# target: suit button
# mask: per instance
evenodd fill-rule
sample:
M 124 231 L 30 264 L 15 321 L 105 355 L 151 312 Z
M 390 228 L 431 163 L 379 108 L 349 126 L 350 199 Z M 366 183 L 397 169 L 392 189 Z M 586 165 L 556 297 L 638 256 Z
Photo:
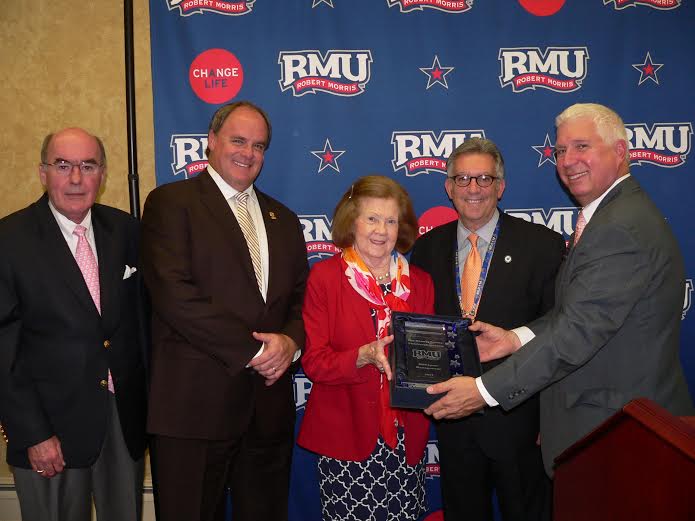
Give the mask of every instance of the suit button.
M 111 345 L 109 340 L 105 340 L 103 343 L 103 346 L 108 349 Z
M 101 380 L 100 383 L 99 383 L 102 388 L 106 388 L 108 385 L 108 384 L 107 380 Z

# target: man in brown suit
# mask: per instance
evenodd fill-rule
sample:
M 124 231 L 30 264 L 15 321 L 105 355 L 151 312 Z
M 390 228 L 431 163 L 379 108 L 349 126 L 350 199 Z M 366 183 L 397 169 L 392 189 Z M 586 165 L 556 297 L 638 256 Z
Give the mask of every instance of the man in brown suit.
M 151 404 L 147 428 L 154 436 L 154 468 L 158 483 L 160 521 L 205 521 L 217 518 L 226 482 L 231 486 L 234 520 L 286 520 L 295 408 L 288 366 L 298 357 L 304 341 L 301 307 L 308 268 L 302 232 L 297 216 L 279 202 L 256 189 L 253 184 L 262 167 L 271 136 L 271 125 L 265 112 L 249 102 L 236 102 L 220 108 L 211 120 L 208 137 L 208 169 L 195 178 L 158 187 L 148 197 L 143 214 L 143 269 L 153 306 Z

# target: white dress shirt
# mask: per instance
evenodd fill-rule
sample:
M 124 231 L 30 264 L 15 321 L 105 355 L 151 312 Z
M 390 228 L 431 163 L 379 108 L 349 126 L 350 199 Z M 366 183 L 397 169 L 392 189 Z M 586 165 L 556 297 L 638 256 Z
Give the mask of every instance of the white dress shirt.
M 91 220 L 91 208 L 81 223 L 75 223 L 60 213 L 49 199 L 49 208 L 51 212 L 56 220 L 60 230 L 74 258 L 75 257 L 78 240 L 78 236 L 72 233 L 78 224 L 86 228 L 85 236 L 91 248 L 98 266 L 98 257 L 94 235 Z

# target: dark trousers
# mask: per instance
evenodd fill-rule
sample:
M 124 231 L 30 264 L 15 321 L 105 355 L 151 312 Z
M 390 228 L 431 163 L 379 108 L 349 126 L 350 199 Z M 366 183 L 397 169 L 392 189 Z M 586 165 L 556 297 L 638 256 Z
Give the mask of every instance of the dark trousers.
M 111 395 L 109 422 L 100 454 L 96 462 L 89 468 L 67 468 L 61 473 L 51 478 L 45 478 L 30 469 L 14 468 L 15 485 L 19 500 L 23 521 L 90 521 L 93 498 L 98 521 L 137 521 L 141 519 L 144 462 L 142 458 L 137 461 L 133 461 L 123 438 L 115 402 L 115 398 Z
M 159 521 L 220 521 L 224 519 L 225 487 L 231 488 L 233 521 L 286 521 L 288 516 L 289 479 L 293 441 L 294 422 L 284 425 L 273 425 L 278 419 L 270 417 L 261 419 L 255 415 L 248 429 L 240 439 L 230 440 L 204 440 L 177 438 L 157 435 L 153 436 L 158 491 Z
M 496 493 L 503 521 L 543 521 L 550 520 L 552 490 L 552 483 L 544 471 L 540 450 L 533 442 L 517 447 L 513 450 L 504 449 L 494 454 L 487 453 L 477 442 L 473 427 L 462 422 L 456 422 L 437 426 L 441 475 L 441 489 L 445 521 L 493 521 L 492 492 Z M 511 437 L 514 433 L 505 433 Z

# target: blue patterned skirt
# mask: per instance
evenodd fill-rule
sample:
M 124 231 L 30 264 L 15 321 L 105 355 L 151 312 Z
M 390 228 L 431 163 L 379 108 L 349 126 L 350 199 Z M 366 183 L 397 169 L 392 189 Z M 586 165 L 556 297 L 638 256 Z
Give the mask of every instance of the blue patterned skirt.
M 406 463 L 403 431 L 399 429 L 396 451 L 391 450 L 380 437 L 373 453 L 367 460 L 358 462 L 339 460 L 323 456 L 319 457 L 318 464 L 323 519 L 333 521 L 416 521 L 425 510 L 425 472 L 424 457 L 416 466 L 411 466 Z

